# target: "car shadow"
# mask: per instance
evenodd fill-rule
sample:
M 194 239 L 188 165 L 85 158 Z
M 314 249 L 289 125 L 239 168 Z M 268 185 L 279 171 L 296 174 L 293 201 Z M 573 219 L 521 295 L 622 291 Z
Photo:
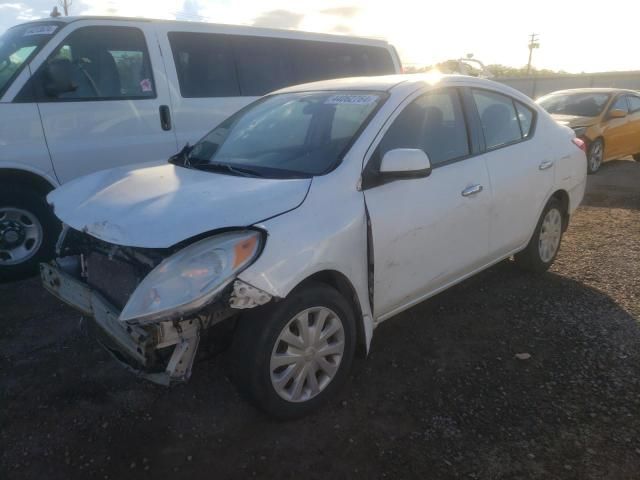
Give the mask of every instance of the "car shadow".
M 640 209 L 640 163 L 630 159 L 622 159 L 605 162 L 597 173 L 587 177 L 587 187 L 582 205 L 593 207 L 632 209 Z

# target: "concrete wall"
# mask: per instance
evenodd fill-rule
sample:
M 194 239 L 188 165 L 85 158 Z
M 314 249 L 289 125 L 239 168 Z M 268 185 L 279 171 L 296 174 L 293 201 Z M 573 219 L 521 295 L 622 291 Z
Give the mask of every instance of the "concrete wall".
M 634 71 L 630 72 L 611 72 L 587 74 L 556 76 L 524 77 L 516 77 L 492 78 L 492 80 L 506 84 L 518 90 L 535 99 L 547 93 L 558 90 L 574 88 L 589 87 L 610 87 L 640 90 L 640 71 Z

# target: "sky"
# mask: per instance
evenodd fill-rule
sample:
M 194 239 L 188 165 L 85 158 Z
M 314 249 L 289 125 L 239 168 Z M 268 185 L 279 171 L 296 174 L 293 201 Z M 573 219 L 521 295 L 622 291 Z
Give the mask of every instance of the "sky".
M 640 16 L 640 0 L 541 0 L 525 2 L 520 0 L 435 0 L 202 0 L 74 0 L 69 12 L 74 15 L 120 15 L 260 26 L 383 38 L 395 45 L 405 65 L 423 66 L 471 54 L 486 64 L 498 63 L 515 67 L 525 66 L 528 58 L 528 34 L 538 33 L 540 47 L 533 52 L 533 66 L 576 73 L 619 70 L 640 70 L 640 56 L 636 52 L 638 37 L 635 27 Z M 0 0 L 0 32 L 20 22 L 48 16 L 57 0 Z

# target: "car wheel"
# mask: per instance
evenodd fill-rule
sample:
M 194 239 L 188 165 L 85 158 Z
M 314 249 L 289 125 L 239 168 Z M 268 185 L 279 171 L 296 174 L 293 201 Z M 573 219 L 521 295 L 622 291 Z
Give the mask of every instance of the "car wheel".
M 230 353 L 231 375 L 236 385 L 258 408 L 279 419 L 290 419 L 303 416 L 318 408 L 335 395 L 347 378 L 354 356 L 356 335 L 354 315 L 350 306 L 340 293 L 325 284 L 314 283 L 294 291 L 284 300 L 253 311 L 239 321 Z
M 539 273 L 547 271 L 554 262 L 559 250 L 563 232 L 564 231 L 565 213 L 561 204 L 556 198 L 552 198 L 548 203 L 542 213 L 530 242 L 525 249 L 515 255 L 516 264 L 527 270 Z
M 593 142 L 592 142 L 589 148 L 587 157 L 588 163 L 588 173 L 592 174 L 596 173 L 599 169 L 602 163 L 604 156 L 604 144 L 602 139 L 597 139 Z
M 16 280 L 25 278 L 37 272 L 39 263 L 50 259 L 53 255 L 56 241 L 60 228 L 59 223 L 55 218 L 42 195 L 27 189 L 2 186 L 0 193 L 0 280 Z

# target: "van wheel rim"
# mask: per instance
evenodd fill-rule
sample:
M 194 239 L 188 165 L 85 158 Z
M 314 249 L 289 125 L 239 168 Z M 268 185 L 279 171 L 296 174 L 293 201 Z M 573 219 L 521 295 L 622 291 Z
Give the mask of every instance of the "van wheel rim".
M 592 146 L 589 157 L 590 165 L 591 170 L 594 171 L 598 170 L 602 162 L 603 154 L 603 148 L 601 142 L 597 142 Z
M 270 361 L 270 376 L 272 385 L 277 394 L 286 401 L 298 403 L 308 401 L 322 392 L 336 376 L 343 358 L 345 345 L 345 333 L 342 321 L 336 313 L 327 307 L 312 307 L 298 313 L 288 322 L 280 333 L 273 348 Z
M 23 263 L 35 256 L 42 244 L 43 238 L 43 230 L 41 225 L 36 216 L 30 212 L 25 210 L 13 207 L 0 207 L 0 266 L 9 266 Z
M 546 214 L 543 220 L 539 236 L 539 253 L 541 260 L 545 263 L 549 263 L 554 257 L 558 249 L 560 243 L 562 228 L 562 217 L 560 211 L 552 207 Z

